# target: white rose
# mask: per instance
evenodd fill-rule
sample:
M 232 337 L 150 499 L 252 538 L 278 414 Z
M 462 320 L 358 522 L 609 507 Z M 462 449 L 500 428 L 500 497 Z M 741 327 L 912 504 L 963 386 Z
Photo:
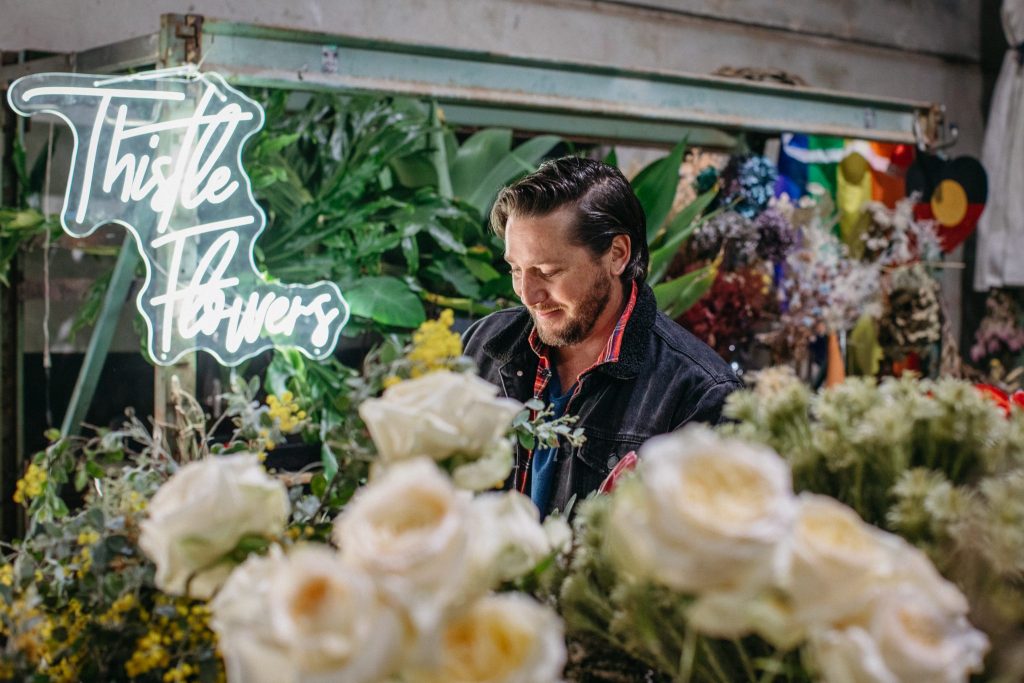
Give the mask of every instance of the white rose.
M 682 591 L 749 590 L 768 581 L 775 547 L 789 531 L 795 508 L 788 465 L 772 450 L 735 440 L 723 440 L 705 426 L 693 426 L 672 434 L 656 437 L 641 446 L 637 477 L 622 482 L 612 495 L 608 548 L 622 569 L 658 580 L 668 586 Z
M 514 491 L 498 493 L 487 493 L 477 496 L 472 503 L 472 538 L 470 552 L 470 563 L 481 584 L 489 588 L 501 582 L 521 577 L 535 568 L 541 561 L 554 552 L 549 535 L 541 523 L 539 512 L 530 498 Z
M 863 522 L 854 510 L 829 497 L 805 493 L 800 495 L 798 515 L 791 535 L 784 544 L 780 558 L 779 583 L 790 595 L 797 618 L 808 627 L 834 623 L 856 613 L 894 578 L 903 546 L 900 539 Z
M 267 557 L 252 555 L 242 564 L 236 567 L 210 604 L 212 630 L 218 634 L 218 647 L 223 655 L 228 681 L 232 683 L 289 683 L 295 680 L 297 671 L 288 652 L 275 637 L 266 618 L 273 576 L 280 572 L 284 559 L 279 547 L 274 545 Z
M 428 630 L 437 625 L 451 605 L 465 599 L 464 586 L 470 571 L 468 557 L 471 508 L 471 494 L 456 489 L 448 477 L 430 460 L 421 458 L 396 464 L 359 491 L 334 523 L 333 538 L 345 560 L 376 578 L 386 590 L 410 611 L 410 616 L 418 628 Z
M 499 438 L 492 442 L 479 459 L 457 466 L 452 473 L 453 482 L 460 488 L 473 491 L 483 491 L 501 486 L 511 472 L 514 462 L 513 447 L 509 440 L 504 438 Z
M 478 457 L 491 452 L 493 442 L 503 437 L 522 405 L 515 400 L 497 397 L 497 387 L 473 374 L 439 371 L 414 379 L 403 381 L 387 389 L 381 398 L 365 400 L 359 407 L 359 413 L 367 426 L 383 462 L 388 463 L 423 456 L 440 461 L 454 454 Z M 491 473 L 487 486 L 505 478 Z
M 804 627 L 795 618 L 792 607 L 784 594 L 770 588 L 757 591 L 714 592 L 702 594 L 687 611 L 688 620 L 691 626 L 701 633 L 718 638 L 733 639 L 756 633 L 779 649 L 790 650 L 802 643 L 807 636 Z
M 554 683 L 560 680 L 566 656 L 562 621 L 554 611 L 521 594 L 503 594 L 484 597 L 447 623 L 442 637 L 438 665 L 433 669 L 410 671 L 408 677 L 409 683 Z
M 156 565 L 156 586 L 168 594 L 183 595 L 187 590 L 191 596 L 205 599 L 210 597 L 229 575 L 234 566 L 228 561 L 220 561 L 247 535 L 276 536 L 283 532 L 290 512 L 287 490 L 283 483 L 269 475 L 254 454 L 235 454 L 210 457 L 185 465 L 160 487 L 150 503 L 147 519 L 141 523 L 140 547 Z
M 827 683 L 916 683 L 923 680 L 932 683 L 964 683 L 972 672 L 980 672 L 988 645 L 985 635 L 971 627 L 964 616 L 948 612 L 913 585 L 904 583 L 878 595 L 872 604 L 873 610 L 865 621 L 826 631 L 812 639 L 812 650 Z
M 406 635 L 399 612 L 387 603 L 368 574 L 341 561 L 339 555 L 328 547 L 310 545 L 293 550 L 270 581 L 267 616 L 273 636 L 289 654 L 302 682 L 309 683 L 344 680 L 348 683 L 375 683 L 394 673 L 401 664 Z

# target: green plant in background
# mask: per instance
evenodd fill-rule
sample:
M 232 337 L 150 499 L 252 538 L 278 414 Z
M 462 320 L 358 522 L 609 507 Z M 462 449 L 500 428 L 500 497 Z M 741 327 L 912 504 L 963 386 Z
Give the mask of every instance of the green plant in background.
M 640 171 L 631 182 L 647 218 L 647 237 L 650 250 L 650 264 L 647 282 L 653 288 L 659 308 L 671 318 L 679 317 L 709 291 L 717 276 L 719 261 L 714 261 L 670 280 L 665 279 L 673 260 L 697 227 L 711 215 L 701 216 L 719 192 L 717 187 L 708 190 L 678 212 L 672 215 L 672 208 L 680 179 L 679 170 L 685 154 L 686 144 L 684 139 L 672 149 L 668 155 L 652 162 Z M 613 152 L 606 161 L 615 162 L 616 156 Z
M 15 207 L 0 207 L 0 285 L 10 286 L 9 273 L 12 262 L 18 253 L 49 231 L 52 240 L 58 238 L 62 232 L 58 216 L 47 218 L 39 209 L 46 176 L 47 149 L 41 150 L 29 168 L 25 147 L 20 137 L 15 137 L 12 155 L 18 190 Z
M 484 214 L 500 186 L 531 169 L 560 139 L 544 135 L 511 150 L 511 130 L 483 130 L 458 147 L 453 133 L 436 120 L 429 105 L 415 100 L 342 95 L 314 95 L 300 111 L 288 111 L 285 93 L 274 92 L 267 100 L 268 126 L 248 151 L 246 162 L 257 196 L 267 208 L 270 226 L 258 244 L 258 264 L 272 277 L 300 283 L 326 277 L 338 283 L 352 308 L 351 332 L 372 327 L 380 331 L 416 328 L 425 318 L 424 301 L 477 313 L 487 312 L 511 295 L 510 283 L 494 266 L 501 258 L 495 241 L 485 228 Z

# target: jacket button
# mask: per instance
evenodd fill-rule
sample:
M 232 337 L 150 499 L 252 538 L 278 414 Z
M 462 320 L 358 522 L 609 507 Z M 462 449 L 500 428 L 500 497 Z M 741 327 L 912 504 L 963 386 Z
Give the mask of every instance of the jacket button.
M 519 377 L 523 376 L 523 372 L 522 370 L 518 370 L 516 373 L 517 376 Z
M 616 466 L 619 461 L 619 457 L 613 454 L 607 461 L 607 468 L 612 469 Z

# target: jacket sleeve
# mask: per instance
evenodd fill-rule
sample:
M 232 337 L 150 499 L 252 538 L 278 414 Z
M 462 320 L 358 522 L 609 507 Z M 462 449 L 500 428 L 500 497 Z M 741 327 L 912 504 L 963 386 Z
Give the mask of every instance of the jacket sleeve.
M 689 423 L 694 422 L 716 425 L 724 421 L 722 413 L 728 395 L 741 387 L 740 381 L 731 378 L 717 381 L 713 381 L 706 385 L 696 402 L 688 404 L 690 410 L 677 418 L 677 423 L 673 429 L 677 429 Z

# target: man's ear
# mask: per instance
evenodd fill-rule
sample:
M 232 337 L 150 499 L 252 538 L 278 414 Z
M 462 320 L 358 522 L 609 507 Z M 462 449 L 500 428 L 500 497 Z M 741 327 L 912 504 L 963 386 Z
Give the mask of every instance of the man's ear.
M 619 234 L 614 236 L 608 253 L 611 258 L 611 266 L 612 274 L 616 276 L 621 276 L 629 262 L 631 255 L 631 241 L 629 236 L 624 234 Z

